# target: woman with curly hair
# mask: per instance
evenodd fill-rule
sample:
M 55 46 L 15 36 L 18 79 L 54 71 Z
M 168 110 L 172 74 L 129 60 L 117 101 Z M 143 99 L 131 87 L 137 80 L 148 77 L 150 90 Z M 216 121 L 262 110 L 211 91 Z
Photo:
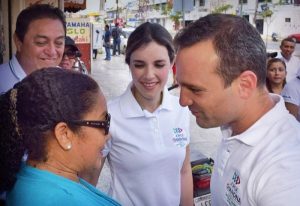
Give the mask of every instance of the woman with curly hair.
M 18 83 L 10 90 L 0 96 L 0 191 L 7 191 L 7 205 L 20 205 L 24 206 L 31 205 L 119 205 L 118 203 L 99 191 L 95 187 L 78 177 L 79 173 L 89 168 L 97 169 L 101 164 L 102 150 L 106 141 L 110 123 L 110 116 L 107 112 L 106 101 L 97 83 L 91 78 L 86 75 L 58 68 L 46 68 L 34 72 Z

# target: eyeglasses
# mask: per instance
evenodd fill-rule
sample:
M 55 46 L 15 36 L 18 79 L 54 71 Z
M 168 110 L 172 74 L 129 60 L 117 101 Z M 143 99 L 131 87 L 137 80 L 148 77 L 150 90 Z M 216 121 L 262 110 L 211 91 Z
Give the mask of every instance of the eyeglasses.
M 70 124 L 81 126 L 84 126 L 98 128 L 103 128 L 105 130 L 105 134 L 106 136 L 109 132 L 110 125 L 110 121 L 111 117 L 109 113 L 107 113 L 105 119 L 105 121 L 86 120 L 78 120 L 68 121 L 69 125 Z
M 63 53 L 63 57 L 66 56 L 70 59 L 74 59 L 78 56 L 77 55 L 75 51 L 68 50 Z

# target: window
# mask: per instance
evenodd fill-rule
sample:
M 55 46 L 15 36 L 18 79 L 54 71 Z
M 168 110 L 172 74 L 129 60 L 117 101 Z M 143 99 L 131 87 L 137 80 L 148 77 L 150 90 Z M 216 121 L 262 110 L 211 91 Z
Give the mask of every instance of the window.
M 199 0 L 199 6 L 205 6 L 205 0 Z
M 289 22 L 291 22 L 291 18 L 285 18 L 285 22 L 291 23 Z
M 205 0 L 198 0 L 199 2 L 199 6 L 205 6 Z M 193 3 L 194 6 L 198 6 L 196 4 L 197 0 L 194 0 Z
M 239 4 L 244 3 L 242 4 L 247 4 L 247 0 L 239 0 Z

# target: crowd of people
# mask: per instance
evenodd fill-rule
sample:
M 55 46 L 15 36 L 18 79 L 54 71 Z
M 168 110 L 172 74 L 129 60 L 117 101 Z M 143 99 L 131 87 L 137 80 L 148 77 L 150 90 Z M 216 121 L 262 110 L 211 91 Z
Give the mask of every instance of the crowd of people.
M 146 22 L 137 27 L 129 37 L 124 60 L 129 67 L 132 80 L 122 94 L 107 103 L 99 85 L 89 76 L 75 70 L 75 63 L 81 53 L 74 40 L 66 35 L 65 16 L 61 10 L 47 4 L 37 4 L 24 9 L 17 18 L 16 29 L 13 37 L 17 52 L 8 63 L 0 64 L 0 191 L 7 206 L 28 205 L 177 205 L 193 206 L 193 185 L 190 158 L 190 138 L 189 111 L 195 116 L 197 124 L 203 128 L 221 127 L 222 140 L 217 149 L 211 182 L 212 206 L 229 205 L 262 205 L 267 206 L 298 205 L 300 190 L 300 59 L 293 55 L 296 44 L 293 38 L 282 39 L 279 53 L 268 60 L 265 45 L 257 30 L 243 17 L 225 14 L 210 14 L 200 18 L 179 31 L 173 40 L 169 32 L 160 24 Z M 106 159 L 111 169 L 112 181 L 107 195 L 95 187 Z M 113 38 L 113 56 L 120 52 L 118 36 L 106 24 L 104 38 L 106 61 L 111 59 L 109 38 Z M 173 67 L 175 84 L 180 85 L 180 97 L 170 94 L 166 86 L 169 72 Z

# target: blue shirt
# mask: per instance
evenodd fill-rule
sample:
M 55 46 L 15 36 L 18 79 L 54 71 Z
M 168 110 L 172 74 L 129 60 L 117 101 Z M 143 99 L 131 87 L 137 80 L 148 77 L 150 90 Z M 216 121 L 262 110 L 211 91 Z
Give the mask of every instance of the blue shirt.
M 14 85 L 15 84 L 20 81 L 27 76 L 26 75 L 26 74 L 20 65 L 16 57 L 14 55 L 11 60 L 8 62 L 1 65 L 0 66 L 0 94 L 5 92 L 12 88 Z
M 95 205 L 99 206 L 103 205 L 108 206 L 116 206 L 121 205 L 103 193 L 98 190 L 93 186 L 82 179 L 80 179 L 80 182 L 75 182 L 66 178 L 44 170 L 37 169 L 27 165 L 23 165 L 20 171 L 17 176 L 17 180 L 12 190 L 8 193 L 6 203 L 7 206 L 37 206 L 42 205 L 69 206 L 82 206 L 87 205 L 91 206 Z

